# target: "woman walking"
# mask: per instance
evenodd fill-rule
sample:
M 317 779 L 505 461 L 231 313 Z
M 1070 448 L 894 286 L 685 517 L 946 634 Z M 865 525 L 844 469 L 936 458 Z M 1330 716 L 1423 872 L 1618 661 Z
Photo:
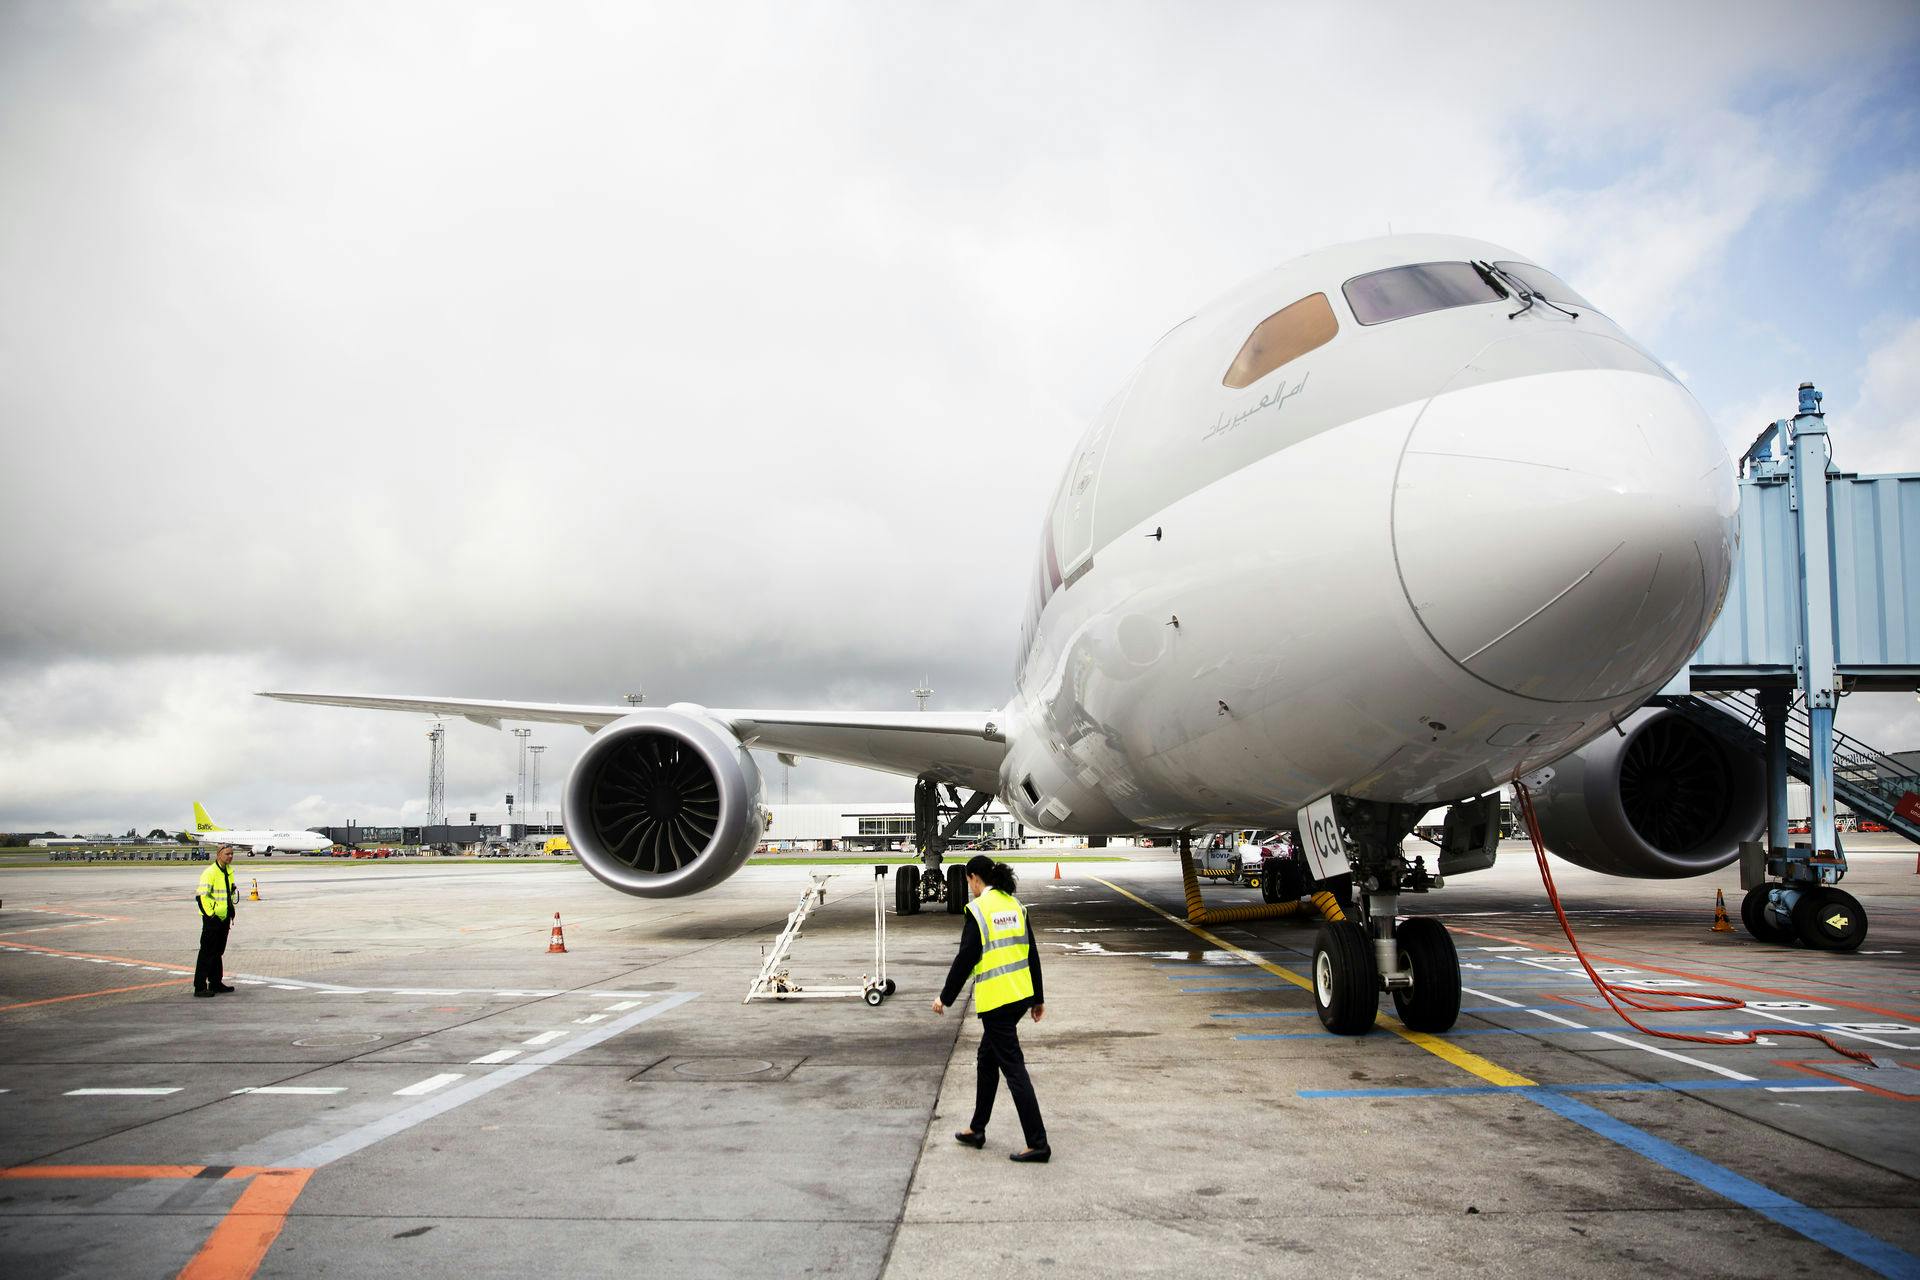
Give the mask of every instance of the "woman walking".
M 1009 1155 L 1012 1161 L 1044 1163 L 1051 1157 L 1047 1136 L 1018 1039 L 1017 1024 L 1028 1010 L 1036 1024 L 1044 1016 L 1044 998 L 1039 955 L 1025 908 L 1014 897 L 1017 885 L 1013 867 L 978 854 L 966 863 L 967 881 L 972 900 L 967 906 L 960 948 L 941 995 L 931 1005 L 937 1015 L 957 1001 L 969 975 L 974 979 L 974 1000 L 983 1027 L 978 1057 L 975 1111 L 968 1129 L 955 1133 L 957 1141 L 977 1149 L 985 1146 L 985 1131 L 991 1115 L 1000 1078 L 1004 1076 L 1024 1131 L 1026 1148 Z

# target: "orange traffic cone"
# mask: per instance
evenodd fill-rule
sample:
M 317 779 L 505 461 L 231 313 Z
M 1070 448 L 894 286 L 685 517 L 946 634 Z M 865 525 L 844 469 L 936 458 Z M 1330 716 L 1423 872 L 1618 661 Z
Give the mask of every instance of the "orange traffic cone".
M 1057 881 L 1062 879 L 1060 864 L 1056 861 L 1054 872 L 1053 879 Z
M 252 889 L 249 896 L 252 901 L 261 901 L 258 884 L 256 877 L 252 881 Z
M 1713 923 L 1711 927 L 1713 932 L 1732 932 L 1733 928 L 1727 913 L 1723 891 L 1717 889 L 1715 910 Z
M 567 949 L 564 940 L 560 914 L 556 911 L 552 928 L 548 950 L 548 954 L 559 953 L 566 953 Z

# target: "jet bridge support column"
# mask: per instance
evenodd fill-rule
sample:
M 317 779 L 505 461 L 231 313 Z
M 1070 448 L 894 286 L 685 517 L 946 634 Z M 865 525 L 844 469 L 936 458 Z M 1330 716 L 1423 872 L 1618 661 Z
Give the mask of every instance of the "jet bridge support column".
M 1791 694 L 1787 689 L 1772 688 L 1760 690 L 1756 700 L 1760 708 L 1764 726 L 1767 799 L 1767 854 L 1769 858 L 1781 856 L 1788 843 L 1788 784 L 1789 778 L 1786 727 Z

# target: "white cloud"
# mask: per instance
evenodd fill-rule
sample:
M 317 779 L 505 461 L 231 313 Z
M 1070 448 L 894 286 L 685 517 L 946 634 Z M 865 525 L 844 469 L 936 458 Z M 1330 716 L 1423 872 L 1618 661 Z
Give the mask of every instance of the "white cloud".
M 30 480 L 0 558 L 0 705 L 22 731 L 0 745 L 0 770 L 24 766 L 5 811 L 104 815 L 197 789 L 260 821 L 322 805 L 395 813 L 424 787 L 414 727 L 351 714 L 269 708 L 244 694 L 267 684 L 599 701 L 641 682 L 655 700 L 905 706 L 929 668 L 942 706 L 984 706 L 1003 696 L 1040 504 L 1082 423 L 1159 334 L 1216 293 L 1308 247 L 1396 228 L 1475 232 L 1547 258 L 1650 339 L 1800 163 L 1801 140 L 1778 125 L 1835 67 L 1866 67 L 1912 38 L 1911 11 L 1861 5 L 1809 52 L 1792 6 L 1395 13 L 1288 7 L 982 9 L 297 6 L 11 7 L 0 21 L 0 470 Z M 900 794 L 902 783 L 812 772 L 823 783 Z M 1762 79 L 1789 105 L 1746 107 Z

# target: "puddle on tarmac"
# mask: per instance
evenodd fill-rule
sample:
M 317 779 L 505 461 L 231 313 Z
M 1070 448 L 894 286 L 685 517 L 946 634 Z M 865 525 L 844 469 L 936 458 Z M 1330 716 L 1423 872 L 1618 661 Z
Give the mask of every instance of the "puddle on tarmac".
M 1204 966 L 1245 966 L 1248 962 L 1230 952 L 1214 950 L 1126 950 L 1109 948 L 1096 941 L 1046 942 L 1042 944 L 1061 948 L 1064 955 L 1105 956 L 1177 961 L 1183 961 Z M 1068 932 L 1065 930 L 1050 930 L 1047 932 Z

